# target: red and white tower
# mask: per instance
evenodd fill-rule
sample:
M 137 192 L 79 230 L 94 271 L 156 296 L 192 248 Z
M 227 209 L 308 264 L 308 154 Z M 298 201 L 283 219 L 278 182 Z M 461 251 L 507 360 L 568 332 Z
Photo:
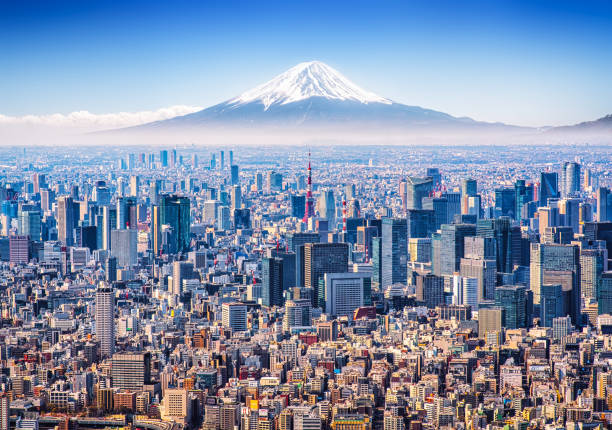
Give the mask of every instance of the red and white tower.
M 306 197 L 305 212 L 303 220 L 304 223 L 307 223 L 310 218 L 314 217 L 314 202 L 312 194 L 312 179 L 311 170 L 310 153 L 309 151 L 308 174 L 307 193 Z

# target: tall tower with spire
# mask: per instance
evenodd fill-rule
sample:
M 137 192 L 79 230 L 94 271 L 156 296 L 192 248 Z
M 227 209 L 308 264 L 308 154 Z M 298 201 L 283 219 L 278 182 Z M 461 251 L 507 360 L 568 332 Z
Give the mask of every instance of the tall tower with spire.
M 312 194 L 312 184 L 311 163 L 310 159 L 311 155 L 309 151 L 308 172 L 307 193 L 306 197 L 305 212 L 303 219 L 303 223 L 308 223 L 309 218 L 314 217 L 314 202 Z

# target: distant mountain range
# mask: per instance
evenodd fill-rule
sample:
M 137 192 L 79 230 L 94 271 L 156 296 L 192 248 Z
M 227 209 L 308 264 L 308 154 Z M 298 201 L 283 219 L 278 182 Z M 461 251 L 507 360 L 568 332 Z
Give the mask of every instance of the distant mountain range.
M 321 62 L 313 61 L 298 64 L 270 81 L 229 100 L 197 112 L 129 128 L 138 131 L 194 131 L 210 129 L 241 130 L 259 127 L 278 129 L 301 129 L 312 128 L 355 131 L 361 129 L 376 131 L 428 131 L 479 133 L 483 132 L 506 133 L 528 135 L 533 133 L 562 135 L 566 133 L 580 133 L 584 132 L 605 133 L 612 131 L 612 115 L 599 120 L 570 126 L 541 129 L 515 126 L 501 123 L 480 122 L 466 117 L 457 117 L 441 112 L 416 106 L 404 105 L 362 89 L 331 67 Z
M 546 132 L 556 134 L 575 133 L 582 134 L 582 133 L 603 135 L 610 134 L 612 137 L 612 114 L 593 121 L 583 122 L 573 125 L 567 126 L 553 127 Z

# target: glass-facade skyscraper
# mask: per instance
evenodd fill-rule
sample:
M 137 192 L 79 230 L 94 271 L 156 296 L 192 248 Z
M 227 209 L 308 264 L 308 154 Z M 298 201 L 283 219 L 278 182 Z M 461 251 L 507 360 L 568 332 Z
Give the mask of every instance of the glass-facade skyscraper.
M 384 218 L 382 221 L 382 279 L 381 288 L 396 283 L 407 283 L 407 221 L 403 218 Z
M 188 197 L 181 197 L 174 195 L 165 195 L 160 197 L 160 221 L 161 225 L 169 225 L 174 231 L 175 245 L 176 252 L 185 252 L 189 250 L 190 236 L 190 202 Z

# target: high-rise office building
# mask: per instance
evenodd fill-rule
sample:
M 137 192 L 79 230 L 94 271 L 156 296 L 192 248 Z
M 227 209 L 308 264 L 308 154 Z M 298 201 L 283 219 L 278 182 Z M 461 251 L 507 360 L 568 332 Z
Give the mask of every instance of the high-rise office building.
M 321 193 L 318 204 L 319 212 L 320 216 L 328 220 L 329 226 L 335 226 L 336 210 L 336 206 L 334 194 L 333 190 L 326 190 Z
M 558 181 L 558 174 L 555 172 L 542 172 L 540 176 L 539 197 L 540 206 L 547 206 L 549 198 L 559 198 Z
M 460 263 L 460 273 L 462 277 L 474 278 L 477 280 L 478 290 L 478 301 L 479 303 L 485 300 L 494 300 L 495 296 L 496 278 L 496 261 L 492 259 L 474 258 L 461 258 Z
M 542 285 L 540 292 L 540 325 L 544 327 L 552 327 L 553 321 L 556 318 L 565 316 L 564 312 L 565 308 L 563 301 L 564 298 L 561 284 L 555 285 Z
M 506 216 L 517 219 L 515 212 L 516 208 L 515 193 L 515 189 L 511 188 L 499 188 L 495 190 L 495 209 L 499 216 Z
M 234 165 L 232 164 L 230 169 L 231 171 L 231 185 L 239 185 L 239 169 L 238 165 Z
M 111 364 L 111 373 L 112 387 L 124 390 L 136 391 L 138 392 L 142 391 L 145 385 L 150 383 L 151 377 L 151 354 L 148 352 L 134 353 L 116 353 L 112 355 Z
M 515 196 L 514 198 L 515 202 L 514 219 L 519 220 L 523 218 L 522 214 L 523 206 L 529 202 L 533 201 L 534 196 L 534 192 L 533 185 L 526 185 L 525 180 L 516 180 L 514 188 Z
M 462 180 L 461 191 L 461 214 L 469 214 L 468 208 L 468 204 L 469 198 L 477 195 L 477 181 L 474 179 L 468 178 Z
M 425 275 L 418 274 L 416 280 L 416 297 L 417 301 L 422 303 L 427 307 L 432 309 L 441 304 L 445 304 L 444 293 L 444 278 L 431 274 L 423 274 Z
M 596 249 L 583 249 L 580 254 L 581 280 L 581 285 L 582 295 L 587 298 L 595 299 L 597 295 L 597 289 L 601 281 L 602 274 L 608 270 L 608 253 L 606 248 L 598 248 Z
M 242 208 L 244 209 L 234 209 L 233 214 L 234 227 L 236 230 L 243 229 L 251 229 L 251 216 L 250 218 L 251 213 L 250 209 Z
M 222 323 L 225 328 L 228 328 L 235 332 L 247 331 L 247 306 L 244 304 L 236 302 L 229 303 L 222 303 Z
M 407 209 L 422 209 L 422 198 L 430 195 L 434 188 L 433 178 L 429 177 L 423 178 L 411 177 L 406 178 L 406 193 Z
M 612 314 L 612 272 L 604 272 L 601 277 L 601 280 L 598 286 L 597 291 L 598 315 L 606 314 Z
M 409 238 L 408 247 L 409 257 L 410 261 L 414 262 L 418 262 L 427 263 L 431 261 L 432 246 L 432 242 L 431 238 Z
M 408 249 L 407 236 L 407 223 L 406 219 L 394 218 L 384 218 L 382 221 L 382 232 L 381 236 L 382 240 L 382 278 L 381 287 L 383 288 L 396 283 L 401 283 L 405 284 L 407 281 L 407 264 L 408 258 L 407 253 Z
M 223 205 L 217 208 L 217 230 L 224 231 L 231 229 L 230 218 L 230 207 Z
M 283 306 L 283 292 L 284 288 L 283 281 L 283 276 L 284 270 L 283 263 L 283 259 L 274 257 L 264 257 L 262 260 L 262 304 L 266 306 Z
M 325 295 L 325 312 L 332 316 L 351 316 L 356 309 L 363 306 L 371 304 L 371 278 L 369 274 L 349 272 L 345 273 L 327 273 L 324 275 Z
M 117 259 L 117 263 L 119 267 L 124 268 L 136 266 L 138 262 L 137 237 L 137 230 L 125 229 L 118 230 L 116 229 L 111 231 L 111 255 Z
M 524 286 L 505 285 L 497 287 L 495 291 L 495 306 L 505 309 L 504 327 L 508 329 L 525 328 L 531 326 L 532 320 L 532 311 L 533 303 L 531 297 L 531 292 Z
M 10 430 L 10 399 L 8 395 L 4 393 L 0 393 L 0 430 Z
M 62 196 L 58 198 L 57 214 L 57 218 L 58 240 L 67 246 L 71 246 L 73 243 L 73 230 L 76 224 L 74 213 L 74 203 L 72 198 L 68 196 Z
M 577 326 L 581 326 L 581 275 L 579 246 L 566 245 L 531 243 L 530 270 L 530 288 L 534 296 L 534 303 L 539 306 L 541 302 L 541 286 L 548 283 L 552 284 L 561 283 L 563 287 L 565 308 L 565 313 L 571 316 L 573 323 Z
M 283 320 L 283 330 L 288 331 L 294 327 L 299 327 L 310 326 L 312 323 L 312 305 L 311 300 L 305 299 L 298 299 L 294 300 L 288 300 L 285 304 L 285 314 Z
M 478 220 L 476 226 L 476 235 L 480 237 L 493 238 L 496 240 L 496 257 L 497 271 L 503 273 L 511 273 L 515 264 L 520 263 L 521 253 L 521 234 L 520 227 L 512 225 L 510 217 L 502 217 L 497 219 L 488 219 Z
M 305 287 L 304 280 L 304 270 L 305 272 L 304 263 L 304 245 L 307 243 L 316 243 L 320 242 L 320 234 L 313 232 L 303 232 L 299 233 L 289 233 L 286 237 L 288 250 L 296 254 L 296 286 Z
M 96 307 L 95 312 L 96 336 L 100 344 L 100 354 L 102 358 L 110 357 L 115 352 L 115 322 L 114 318 L 115 308 L 115 298 L 113 289 L 109 287 L 100 287 L 96 292 Z
M 291 195 L 290 199 L 291 211 L 291 216 L 297 218 L 302 218 L 305 212 L 306 198 L 304 195 Z
M 423 210 L 432 211 L 434 215 L 434 219 L 433 230 L 439 230 L 442 224 L 448 224 L 452 221 L 449 220 L 449 203 L 446 197 L 424 197 L 422 200 L 422 206 Z
M 597 207 L 597 218 L 599 222 L 612 221 L 612 195 L 609 189 L 604 187 L 598 188 L 596 193 Z
M 9 262 L 16 264 L 27 264 L 29 261 L 29 237 L 22 235 L 11 235 L 9 238 Z
M 236 185 L 232 187 L 231 192 L 231 208 L 232 212 L 236 209 L 240 209 L 242 206 L 242 194 L 241 189 L 239 185 Z
M 504 328 L 505 314 L 505 307 L 490 306 L 492 307 L 480 308 L 478 312 L 478 333 L 480 338 L 486 338 L 488 333 L 501 333 Z
M 174 195 L 165 195 L 160 197 L 160 221 L 161 225 L 168 225 L 174 230 L 174 244 L 173 248 L 178 252 L 184 252 L 188 251 L 190 244 L 190 225 L 191 221 L 190 212 L 190 202 L 188 197 L 181 197 Z
M 183 281 L 185 280 L 197 278 L 197 274 L 194 272 L 194 268 L 192 262 L 180 261 L 176 261 L 173 263 L 172 282 L 172 286 L 171 290 L 172 294 L 176 296 L 180 296 L 183 291 Z
M 372 285 L 382 289 L 382 266 L 383 268 L 382 259 L 383 255 L 382 250 L 382 237 L 373 237 L 372 240 L 371 258 L 372 264 Z
M 287 290 L 294 287 L 298 285 L 296 281 L 296 263 L 297 265 L 296 253 L 278 248 L 280 249 L 272 249 L 269 256 L 282 259 L 283 267 L 283 278 L 282 280 L 283 290 Z
M 581 165 L 575 162 L 564 162 L 562 169 L 561 192 L 561 197 L 566 197 L 570 196 L 575 195 L 580 192 L 581 188 L 580 176 Z
M 464 258 L 465 237 L 476 235 L 476 226 L 471 224 L 443 224 L 441 228 L 439 256 L 439 261 L 435 261 L 436 254 L 434 251 L 434 266 L 439 266 L 440 270 L 439 273 L 443 275 L 451 275 L 460 270 L 461 257 Z
M 168 151 L 166 150 L 160 150 L 160 162 L 162 167 L 167 167 L 168 165 Z
M 433 187 L 437 187 L 441 185 L 441 175 L 439 169 L 440 168 L 430 167 L 426 169 L 426 177 L 431 178 L 433 183 Z
M 344 273 L 348 272 L 348 244 L 344 243 L 306 243 L 303 250 L 304 254 L 304 286 L 312 289 L 313 293 L 312 302 L 314 307 L 321 307 L 325 306 L 325 301 L 324 292 L 320 285 L 325 273 Z
M 140 177 L 137 175 L 134 175 L 130 176 L 130 181 L 129 185 L 130 189 L 130 196 L 133 197 L 138 198 L 139 194 L 140 184 Z
M 25 236 L 29 236 L 30 240 L 35 241 L 41 241 L 41 214 L 39 209 L 34 207 L 29 207 L 25 208 L 21 207 L 23 208 L 19 212 L 19 223 L 18 227 L 19 234 Z
M 411 209 L 407 211 L 407 229 L 409 238 L 429 238 L 433 232 L 436 231 L 436 227 L 435 213 L 433 210 L 415 209 Z

